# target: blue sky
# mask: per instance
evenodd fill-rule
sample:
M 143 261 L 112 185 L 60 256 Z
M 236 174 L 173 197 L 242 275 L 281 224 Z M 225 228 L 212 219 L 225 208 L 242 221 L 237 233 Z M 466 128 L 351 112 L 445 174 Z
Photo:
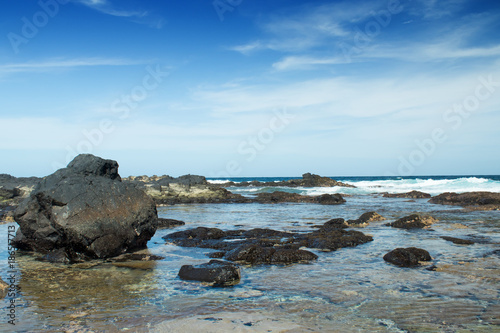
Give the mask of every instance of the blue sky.
M 214 1 L 50 0 L 2 0 L 4 9 L 0 13 L 0 138 L 1 172 L 21 176 L 44 176 L 65 165 L 78 153 L 87 152 L 119 161 L 122 176 L 146 174 L 201 174 L 209 177 L 274 176 L 296 176 L 309 172 L 332 176 L 375 175 L 500 174 L 500 28 L 500 5 L 499 1 L 435 0 L 306 1 L 218 0 Z

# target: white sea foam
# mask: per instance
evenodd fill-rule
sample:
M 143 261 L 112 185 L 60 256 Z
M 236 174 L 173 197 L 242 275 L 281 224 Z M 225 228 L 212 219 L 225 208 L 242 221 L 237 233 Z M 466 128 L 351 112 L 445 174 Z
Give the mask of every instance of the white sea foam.
M 225 184 L 230 182 L 232 181 L 225 179 L 227 180 L 207 180 L 208 183 L 213 184 Z
M 454 192 L 459 193 L 477 191 L 500 192 L 500 181 L 496 181 L 483 178 L 471 177 L 466 178 L 448 179 L 409 179 L 387 180 L 346 182 L 357 187 L 355 188 L 334 187 L 330 188 L 314 188 L 306 189 L 307 195 L 318 195 L 328 193 L 363 194 L 380 193 L 403 193 L 415 190 L 435 195 L 446 192 Z
M 281 187 L 233 187 L 229 189 L 233 192 L 245 195 L 250 195 L 262 192 L 285 191 L 298 193 L 306 195 L 312 195 L 333 194 L 338 193 L 354 195 L 363 195 L 377 193 L 405 193 L 414 190 L 436 195 L 446 192 L 454 192 L 459 193 L 477 191 L 500 192 L 500 181 L 477 177 L 469 177 L 442 179 L 434 179 L 430 177 L 426 179 L 402 179 L 380 180 L 344 181 L 342 182 L 356 186 L 356 188 L 342 187 L 315 187 L 311 188 L 299 187 L 295 188 Z M 229 181 L 223 179 L 210 181 L 215 184 L 223 184 Z

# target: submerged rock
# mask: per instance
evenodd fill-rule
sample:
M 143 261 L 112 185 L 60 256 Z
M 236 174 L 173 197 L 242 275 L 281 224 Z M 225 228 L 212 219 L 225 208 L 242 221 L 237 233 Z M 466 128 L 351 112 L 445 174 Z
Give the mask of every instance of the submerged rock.
M 441 236 L 441 238 L 447 241 L 453 242 L 454 244 L 465 245 L 471 245 L 476 243 L 470 240 L 462 239 L 446 236 Z
M 146 247 L 146 243 L 155 233 L 157 226 L 157 215 L 155 203 L 143 192 L 130 185 L 122 182 L 118 173 L 118 162 L 110 160 L 105 160 L 89 154 L 78 155 L 66 168 L 59 170 L 42 180 L 28 198 L 15 210 L 15 218 L 20 227 L 14 243 L 16 247 L 26 250 L 32 250 L 43 253 L 48 253 L 52 251 L 62 249 L 70 260 L 105 258 L 113 257 L 126 252 Z
M 173 219 L 158 218 L 158 229 L 162 229 L 173 228 L 185 225 L 185 222 Z
M 396 222 L 385 224 L 388 226 L 405 229 L 426 228 L 438 220 L 429 215 L 415 214 L 411 214 L 413 215 L 406 216 L 395 221 Z
M 500 193 L 486 192 L 469 192 L 460 194 L 447 192 L 448 193 L 443 193 L 430 199 L 429 202 L 434 204 L 451 205 L 457 205 L 462 206 L 469 209 L 476 210 L 500 210 Z
M 414 199 L 431 198 L 430 194 L 414 190 L 414 191 L 409 192 L 405 193 L 384 193 L 383 197 L 390 198 L 407 198 Z
M 430 255 L 426 250 L 413 247 L 408 248 L 398 248 L 387 253 L 383 258 L 386 261 L 397 266 L 402 267 L 415 267 L 420 265 L 420 261 L 431 261 L 432 259 Z
M 241 276 L 240 268 L 236 265 L 225 261 L 217 260 L 211 260 L 210 262 L 203 264 L 194 266 L 192 265 L 186 265 L 182 266 L 178 274 L 179 277 L 184 280 L 197 281 L 209 283 L 215 286 L 231 286 L 239 283 Z

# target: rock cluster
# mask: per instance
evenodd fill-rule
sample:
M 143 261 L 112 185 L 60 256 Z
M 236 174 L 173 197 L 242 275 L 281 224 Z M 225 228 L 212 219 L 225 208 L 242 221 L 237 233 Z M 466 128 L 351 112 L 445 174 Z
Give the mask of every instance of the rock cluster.
M 301 248 L 313 248 L 325 251 L 331 251 L 347 247 L 352 247 L 372 241 L 373 238 L 358 231 L 348 230 L 331 223 L 327 222 L 317 230 L 309 233 L 299 233 L 285 232 L 268 229 L 234 230 L 225 231 L 215 228 L 200 227 L 170 234 L 163 237 L 166 241 L 185 247 L 197 247 L 214 249 L 219 251 L 212 254 L 212 257 L 219 258 L 250 265 L 267 264 L 289 264 L 310 261 L 316 259 L 317 255 Z
M 20 204 L 15 212 L 15 218 L 20 227 L 15 240 L 15 246 L 21 249 L 46 253 L 58 250 L 58 256 L 64 255 L 71 261 L 113 257 L 129 251 L 146 247 L 146 243 L 155 233 L 157 226 L 157 213 L 155 203 L 147 195 L 130 184 L 123 183 L 118 173 L 118 162 L 110 160 L 105 160 L 89 154 L 78 156 L 64 168 L 45 178 L 39 183 L 27 199 Z

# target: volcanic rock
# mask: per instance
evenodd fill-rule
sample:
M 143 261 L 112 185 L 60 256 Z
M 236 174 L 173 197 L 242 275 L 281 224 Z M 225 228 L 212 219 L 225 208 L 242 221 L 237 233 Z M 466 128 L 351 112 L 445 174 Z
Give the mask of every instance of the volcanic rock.
M 312 196 L 300 195 L 300 194 L 281 191 L 277 191 L 270 193 L 261 193 L 257 194 L 256 202 L 263 203 L 315 203 L 327 205 L 334 205 L 341 204 L 346 202 L 344 198 L 339 194 L 326 194 L 318 196 Z
M 362 227 L 367 226 L 370 222 L 381 221 L 386 220 L 386 218 L 375 212 L 369 212 L 362 214 L 358 219 L 354 220 L 349 220 L 346 222 L 348 226 L 353 227 Z
M 220 203 L 243 202 L 249 202 L 249 200 L 237 194 L 234 194 L 224 188 L 210 184 L 204 176 L 186 175 L 176 178 L 166 176 L 154 176 L 150 177 L 144 176 L 124 178 L 124 182 L 131 183 L 154 199 L 158 205 L 167 205 L 197 203 Z
M 388 226 L 406 229 L 423 228 L 427 227 L 437 221 L 433 216 L 417 214 L 413 214 L 408 216 L 401 218 L 392 223 L 385 224 Z
M 130 184 L 123 183 L 118 173 L 118 162 L 110 160 L 105 160 L 89 154 L 78 155 L 66 168 L 59 170 L 42 180 L 27 199 L 15 210 L 15 218 L 20 227 L 14 243 L 17 248 L 46 253 L 62 248 L 70 260 L 105 258 L 116 256 L 129 251 L 146 247 L 146 243 L 155 233 L 157 226 L 157 214 L 155 204 L 147 195 Z
M 392 198 L 407 198 L 414 199 L 431 198 L 431 196 L 430 194 L 414 190 L 414 191 L 409 192 L 405 193 L 398 193 L 392 194 L 388 193 L 384 193 L 383 197 Z
M 460 194 L 447 192 L 448 193 L 443 193 L 430 199 L 429 202 L 434 204 L 451 205 L 457 205 L 462 206 L 468 209 L 477 210 L 500 210 L 500 193 L 486 192 L 469 192 Z
M 315 254 L 309 251 L 290 248 L 284 248 L 266 247 L 253 244 L 244 244 L 228 252 L 224 258 L 228 260 L 252 265 L 265 264 L 289 264 L 314 260 L 318 258 Z
M 286 232 L 268 229 L 235 230 L 225 231 L 215 228 L 202 227 L 173 233 L 162 237 L 167 241 L 179 246 L 207 248 L 219 250 L 210 256 L 253 265 L 262 264 L 289 264 L 314 260 L 318 257 L 312 252 L 303 249 L 301 247 L 314 248 L 326 251 L 331 251 L 346 247 L 352 247 L 372 241 L 372 237 L 357 231 L 347 231 L 342 229 L 343 218 L 327 222 L 316 231 L 307 233 Z
M 446 236 L 441 236 L 441 238 L 447 241 L 453 242 L 454 244 L 463 245 L 470 245 L 475 244 L 475 242 L 470 240 L 462 239 Z
M 415 267 L 420 265 L 419 261 L 431 261 L 432 259 L 430 255 L 426 250 L 413 247 L 408 248 L 398 248 L 387 253 L 383 258 L 386 261 L 400 267 Z
M 185 222 L 173 219 L 158 218 L 158 229 L 162 229 L 173 228 L 185 225 Z
M 210 262 L 203 264 L 194 266 L 192 265 L 186 265 L 182 266 L 178 274 L 181 279 L 186 280 L 205 282 L 212 284 L 214 286 L 230 286 L 239 283 L 241 276 L 240 268 L 236 265 L 225 261 L 217 260 L 211 260 Z

